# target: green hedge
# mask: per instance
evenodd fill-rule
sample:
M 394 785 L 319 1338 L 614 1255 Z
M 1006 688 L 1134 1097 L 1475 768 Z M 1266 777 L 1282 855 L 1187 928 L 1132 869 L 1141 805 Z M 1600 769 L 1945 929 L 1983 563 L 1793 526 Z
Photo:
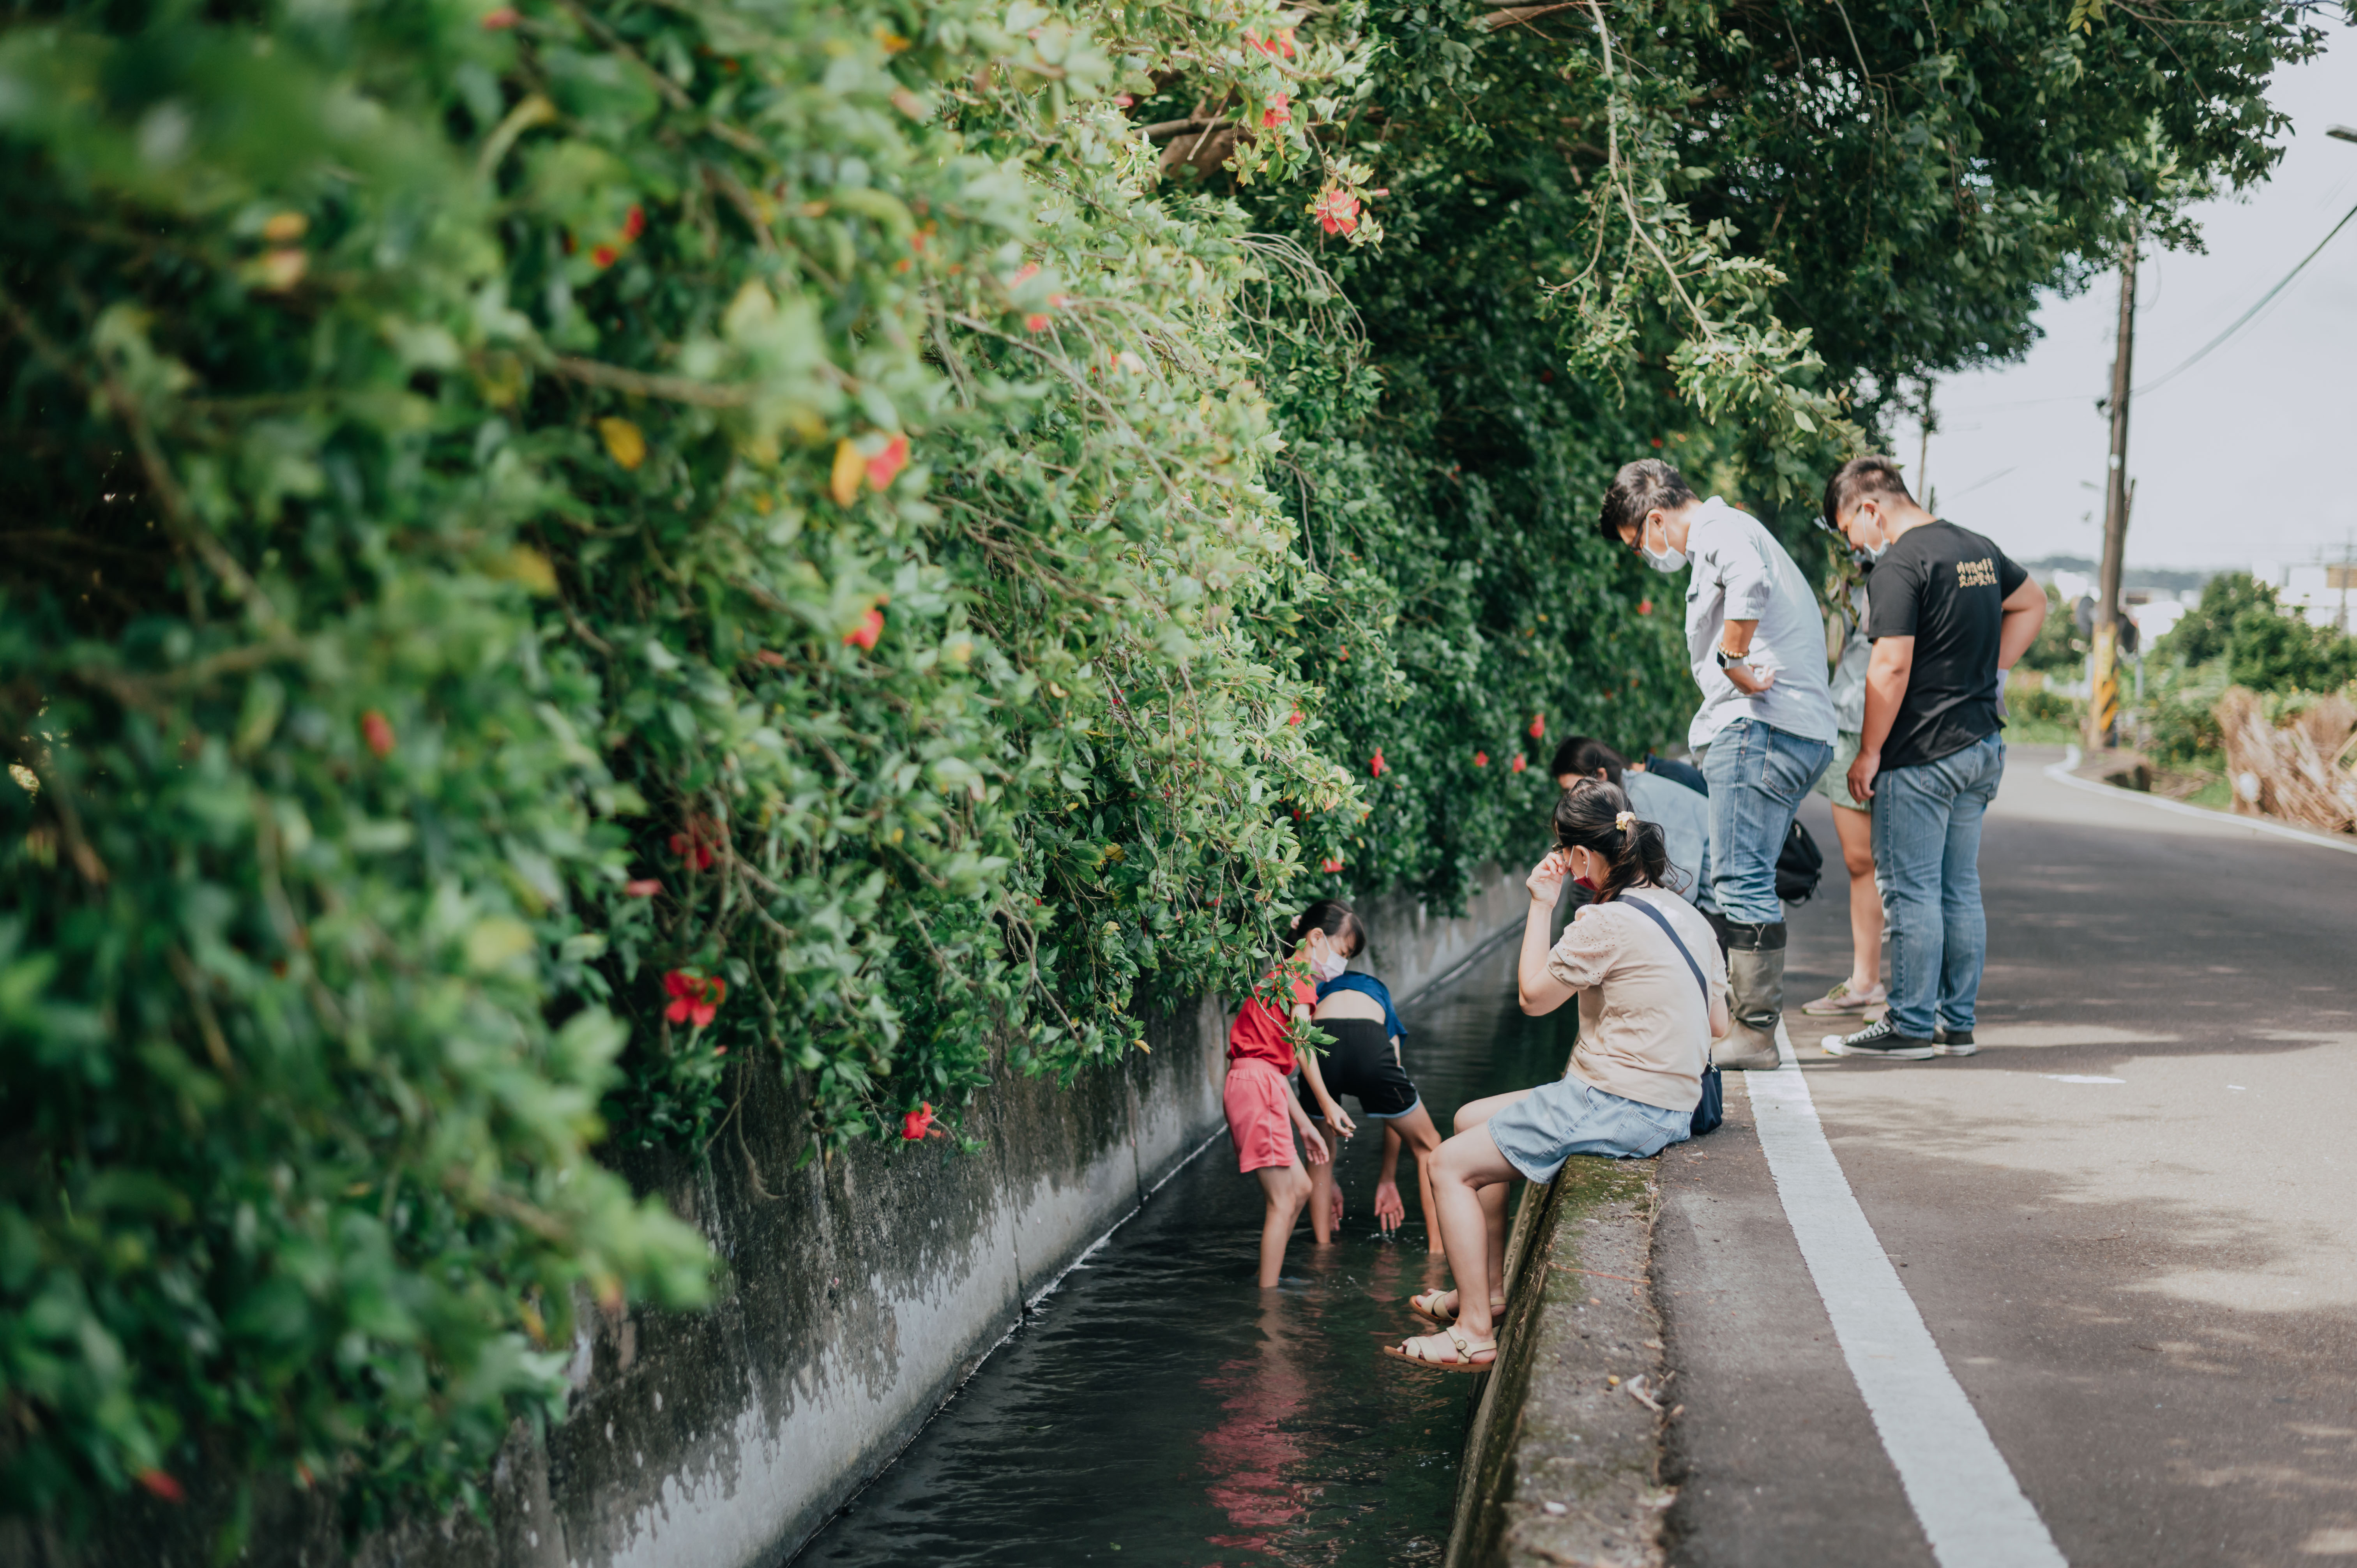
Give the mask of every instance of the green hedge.
M 16 785 L 1 786 L 0 1507 L 70 1524 L 135 1483 L 169 1498 L 201 1480 L 332 1487 L 354 1525 L 467 1497 L 511 1419 L 559 1413 L 574 1313 L 701 1300 L 711 1271 L 703 1240 L 591 1160 L 601 1140 L 701 1151 L 757 1072 L 789 1075 L 811 1112 L 802 1153 L 948 1123 L 995 1069 L 1076 1072 L 1136 1047 L 1139 1007 L 1254 981 L 1293 901 L 1321 886 L 1456 897 L 1473 865 L 1526 845 L 1547 800 L 1546 749 L 1575 726 L 1633 747 L 1674 736 L 1686 700 L 1674 588 L 1592 535 L 1596 494 L 1614 463 L 1657 446 L 1797 537 L 1819 474 L 1903 376 L 2014 348 L 2036 286 L 2084 274 L 2065 252 L 2266 164 L 2255 65 L 2304 48 L 2291 12 L 2247 6 L 2155 57 L 2145 19 L 1936 6 L 1787 16 L 1782 63 L 1714 7 L 1605 8 L 1493 36 L 1472 5 L 1289 13 L 1268 5 L 559 0 L 127 5 L 69 0 L 0 23 L 0 183 L 13 222 L 0 287 L 0 704 Z M 1744 214 L 1812 145 L 1866 172 L 1819 187 L 1807 234 Z M 1792 280 L 1856 220 L 1956 260 Z M 1988 105 L 2053 91 L 2046 146 L 1989 139 Z M 1813 124 L 1856 59 L 1883 111 Z M 1838 311 L 1940 332 L 1845 331 L 1828 365 L 1810 328 Z M 1702 144 L 1693 105 L 1739 106 Z

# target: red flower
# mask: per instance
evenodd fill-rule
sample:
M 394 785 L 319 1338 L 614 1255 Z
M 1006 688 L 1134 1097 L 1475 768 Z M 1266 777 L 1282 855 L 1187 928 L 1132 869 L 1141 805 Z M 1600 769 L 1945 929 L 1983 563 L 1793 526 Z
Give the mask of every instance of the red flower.
M 1534 716 L 1528 728 L 1528 733 L 1533 739 L 1543 739 L 1544 732 L 1544 721 L 1543 714 Z
M 1371 772 L 1372 777 L 1379 778 L 1383 776 L 1389 769 L 1379 746 L 1371 760 Z
M 371 709 L 362 714 L 361 724 L 364 742 L 372 754 L 381 758 L 389 755 L 395 746 L 395 733 L 381 711 Z
M 714 860 L 713 844 L 718 841 L 717 834 L 708 834 L 704 819 L 698 818 L 691 821 L 686 831 L 671 835 L 668 845 L 673 853 L 681 856 L 683 864 L 694 870 L 709 869 Z
M 1662 447 L 1664 445 L 1661 437 L 1651 438 L 1651 445 L 1657 449 Z
M 140 1486 L 160 1498 L 177 1504 L 185 1501 L 185 1491 L 180 1483 L 169 1474 L 158 1468 L 150 1467 L 138 1473 L 135 1478 Z
M 1354 231 L 1359 220 L 1360 206 L 1358 199 L 1348 190 L 1329 185 L 1318 196 L 1312 207 L 1313 213 L 1318 217 L 1325 232 L 1348 236 Z
M 1290 726 L 1299 726 L 1304 721 L 1304 714 L 1297 708 L 1291 712 L 1286 722 Z
M 1290 123 L 1289 98 L 1287 94 L 1279 93 L 1273 96 L 1269 107 L 1264 112 L 1263 122 L 1264 129 L 1275 129 Z
M 1326 874 L 1338 874 L 1344 869 L 1344 861 L 1330 857 L 1322 862 L 1320 869 Z
M 1486 768 L 1489 760 L 1486 751 L 1477 750 L 1473 757 L 1474 765 L 1478 768 Z
M 855 645 L 865 650 L 872 650 L 884 629 L 885 618 L 880 608 L 871 608 L 856 628 L 844 637 L 843 640 L 845 645 Z
M 601 244 L 593 249 L 590 256 L 594 265 L 600 269 L 609 268 L 617 259 L 619 253 L 616 248 L 609 244 Z
M 504 30 L 514 27 L 521 19 L 517 10 L 511 6 L 502 6 L 490 12 L 481 18 L 480 26 L 486 30 Z
M 759 650 L 755 652 L 754 657 L 757 662 L 771 668 L 783 667 L 788 661 L 782 654 L 768 650 Z
M 1267 41 L 1248 31 L 1243 36 L 1247 46 L 1271 58 L 1294 58 L 1297 53 L 1292 27 L 1284 27 L 1276 30 Z
M 1527 765 L 1525 757 L 1519 753 L 1514 756 L 1510 764 L 1510 770 L 1518 773 L 1524 770 Z
M 665 1017 L 673 1023 L 687 1023 L 698 1028 L 710 1025 L 716 1015 L 717 1007 L 725 999 L 726 988 L 725 981 L 675 970 L 664 973 L 663 983 L 666 993 L 672 999 L 665 1010 Z
M 1641 616 L 1650 616 L 1652 609 L 1652 602 L 1649 597 L 1640 601 L 1637 609 L 1637 613 Z
M 909 458 L 909 444 L 905 434 L 894 434 L 878 453 L 866 460 L 866 476 L 870 488 L 878 491 L 884 490 L 906 466 Z
M 902 1134 L 904 1141 L 920 1141 L 931 1132 L 935 1116 L 930 1102 L 922 1102 L 919 1109 L 904 1114 Z
M 1026 316 L 1025 324 L 1028 331 L 1035 333 L 1043 331 L 1049 326 L 1049 317 L 1047 314 L 1034 312 Z
M 627 211 L 621 231 L 625 242 L 633 242 L 643 233 L 645 227 L 645 218 L 640 205 L 633 204 Z
M 627 897 L 637 898 L 651 897 L 662 891 L 662 883 L 656 879 L 647 878 L 631 880 L 625 883 L 623 889 Z

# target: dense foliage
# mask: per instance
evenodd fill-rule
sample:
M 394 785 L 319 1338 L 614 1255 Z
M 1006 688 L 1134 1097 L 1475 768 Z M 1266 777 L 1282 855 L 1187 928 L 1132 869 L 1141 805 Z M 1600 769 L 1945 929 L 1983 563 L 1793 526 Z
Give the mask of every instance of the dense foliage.
M 2261 693 L 2331 692 L 2357 680 L 2357 638 L 2332 627 L 2319 627 L 2280 606 L 2277 589 L 2242 573 L 2222 574 L 2204 585 L 2201 600 L 2154 648 L 2154 656 L 2166 663 L 2192 667 L 2221 665 L 2222 684 L 2242 685 Z
M 700 1240 L 587 1159 L 600 1137 L 702 1149 L 751 1072 L 791 1075 L 823 1141 L 925 1131 L 1000 1069 L 1076 1071 L 1128 1049 L 1153 998 L 1251 983 L 1287 902 L 1323 886 L 1457 896 L 1470 867 L 1530 843 L 1552 740 L 1576 727 L 1633 747 L 1675 736 L 1687 698 L 1676 595 L 1591 527 L 1611 467 L 1655 448 L 1798 535 L 1824 467 L 1901 380 L 2018 349 L 2033 289 L 2082 277 L 2133 219 L 2161 233 L 2187 195 L 2265 167 L 2264 62 L 2307 48 L 2292 10 L 2232 3 L 2192 27 L 2158 10 L 1779 5 L 1281 10 L 1271 5 L 741 0 L 95 5 L 0 25 L 0 183 L 14 220 L 0 290 L 1 709 L 18 784 L 0 789 L 0 1045 L 8 1158 L 0 1168 L 0 1494 L 10 1509 L 70 1517 L 135 1480 L 167 1497 L 194 1471 L 335 1483 L 355 1519 L 464 1494 L 513 1414 L 558 1412 L 570 1313 L 703 1291 Z

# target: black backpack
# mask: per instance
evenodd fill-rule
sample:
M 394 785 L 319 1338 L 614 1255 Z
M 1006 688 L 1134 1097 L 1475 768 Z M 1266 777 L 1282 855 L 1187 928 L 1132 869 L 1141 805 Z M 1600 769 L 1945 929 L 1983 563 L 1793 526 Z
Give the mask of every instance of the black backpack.
M 1775 870 L 1776 891 L 1780 899 L 1788 904 L 1803 903 L 1814 894 L 1821 879 L 1824 857 L 1813 838 L 1803 824 L 1795 819 L 1781 850 Z

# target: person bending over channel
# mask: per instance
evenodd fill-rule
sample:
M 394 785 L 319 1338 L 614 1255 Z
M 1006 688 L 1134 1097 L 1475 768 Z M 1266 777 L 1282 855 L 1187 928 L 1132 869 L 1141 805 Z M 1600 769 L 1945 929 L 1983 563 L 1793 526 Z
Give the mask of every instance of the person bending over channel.
M 1423 1210 L 1437 1250 L 1438 1231 L 1433 1227 L 1429 1162 L 1442 1141 L 1404 1066 L 1402 1048 L 1405 1033 L 1383 983 L 1369 973 L 1347 972 L 1319 981 L 1313 1021 L 1335 1040 L 1318 1066 L 1329 1092 L 1356 1096 L 1363 1115 L 1382 1124 L 1384 1135 L 1374 1201 L 1375 1217 L 1387 1237 L 1405 1219 L 1395 1176 L 1398 1153 L 1405 1141 L 1416 1163 Z M 1313 1169 L 1312 1213 L 1326 1209 L 1339 1226 L 1342 1197 L 1329 1163 Z
M 1776 866 L 1802 800 L 1826 769 L 1838 734 L 1826 671 L 1824 624 L 1814 593 L 1788 553 L 1758 521 L 1716 497 L 1699 499 L 1675 467 L 1656 458 L 1623 466 L 1607 493 L 1598 523 L 1603 538 L 1628 544 L 1663 573 L 1688 572 L 1685 626 L 1690 662 L 1703 700 L 1685 737 L 1708 782 L 1710 889 L 1733 976 L 1734 1039 L 1717 1057 L 1723 1070 L 1773 1070 L 1781 1064 L 1776 1035 L 1783 1004 L 1788 924 L 1776 887 Z
M 1661 828 L 1636 819 L 1622 790 L 1600 780 L 1581 779 L 1558 800 L 1554 823 L 1558 846 L 1534 869 L 1517 977 L 1523 1012 L 1544 1015 L 1578 996 L 1578 1036 L 1566 1078 L 1553 1084 L 1474 1101 L 1457 1113 L 1457 1134 L 1443 1144 L 1434 1166 L 1435 1199 L 1456 1291 L 1415 1298 L 1410 1305 L 1443 1326 L 1439 1333 L 1410 1338 L 1385 1352 L 1417 1365 L 1449 1371 L 1482 1371 L 1496 1359 L 1495 1315 L 1503 1304 L 1504 1224 L 1508 1184 L 1518 1178 L 1550 1181 L 1571 1155 L 1644 1158 L 1688 1137 L 1712 1041 L 1727 1035 L 1727 967 L 1708 922 L 1663 884 L 1669 866 Z M 1593 888 L 1594 896 L 1549 950 L 1552 913 L 1566 875 Z
M 1298 1065 L 1326 1123 L 1343 1138 L 1356 1130 L 1327 1091 L 1315 1052 L 1297 1050 L 1291 1026 L 1308 1023 L 1316 998 L 1312 979 L 1338 975 L 1363 944 L 1363 930 L 1349 906 L 1329 898 L 1313 903 L 1296 918 L 1286 935 L 1294 949 L 1286 960 L 1272 969 L 1243 1005 L 1231 1029 L 1222 1104 L 1243 1175 L 1258 1174 L 1266 1201 L 1260 1251 L 1259 1285 L 1276 1286 L 1292 1229 L 1312 1193 L 1312 1181 L 1297 1157 L 1294 1134 L 1297 1128 L 1312 1165 L 1325 1166 L 1331 1152 L 1290 1089 L 1286 1078 Z M 1312 1212 L 1313 1230 L 1322 1244 L 1330 1235 L 1330 1222 L 1321 1208 Z
M 1612 747 L 1587 736 L 1568 736 L 1555 753 L 1550 768 L 1560 788 L 1567 789 L 1580 777 L 1600 778 L 1622 789 L 1641 819 L 1662 825 L 1675 889 L 1707 915 L 1717 908 L 1708 897 L 1710 808 L 1707 791 L 1652 772 L 1643 765 L 1628 764 Z

